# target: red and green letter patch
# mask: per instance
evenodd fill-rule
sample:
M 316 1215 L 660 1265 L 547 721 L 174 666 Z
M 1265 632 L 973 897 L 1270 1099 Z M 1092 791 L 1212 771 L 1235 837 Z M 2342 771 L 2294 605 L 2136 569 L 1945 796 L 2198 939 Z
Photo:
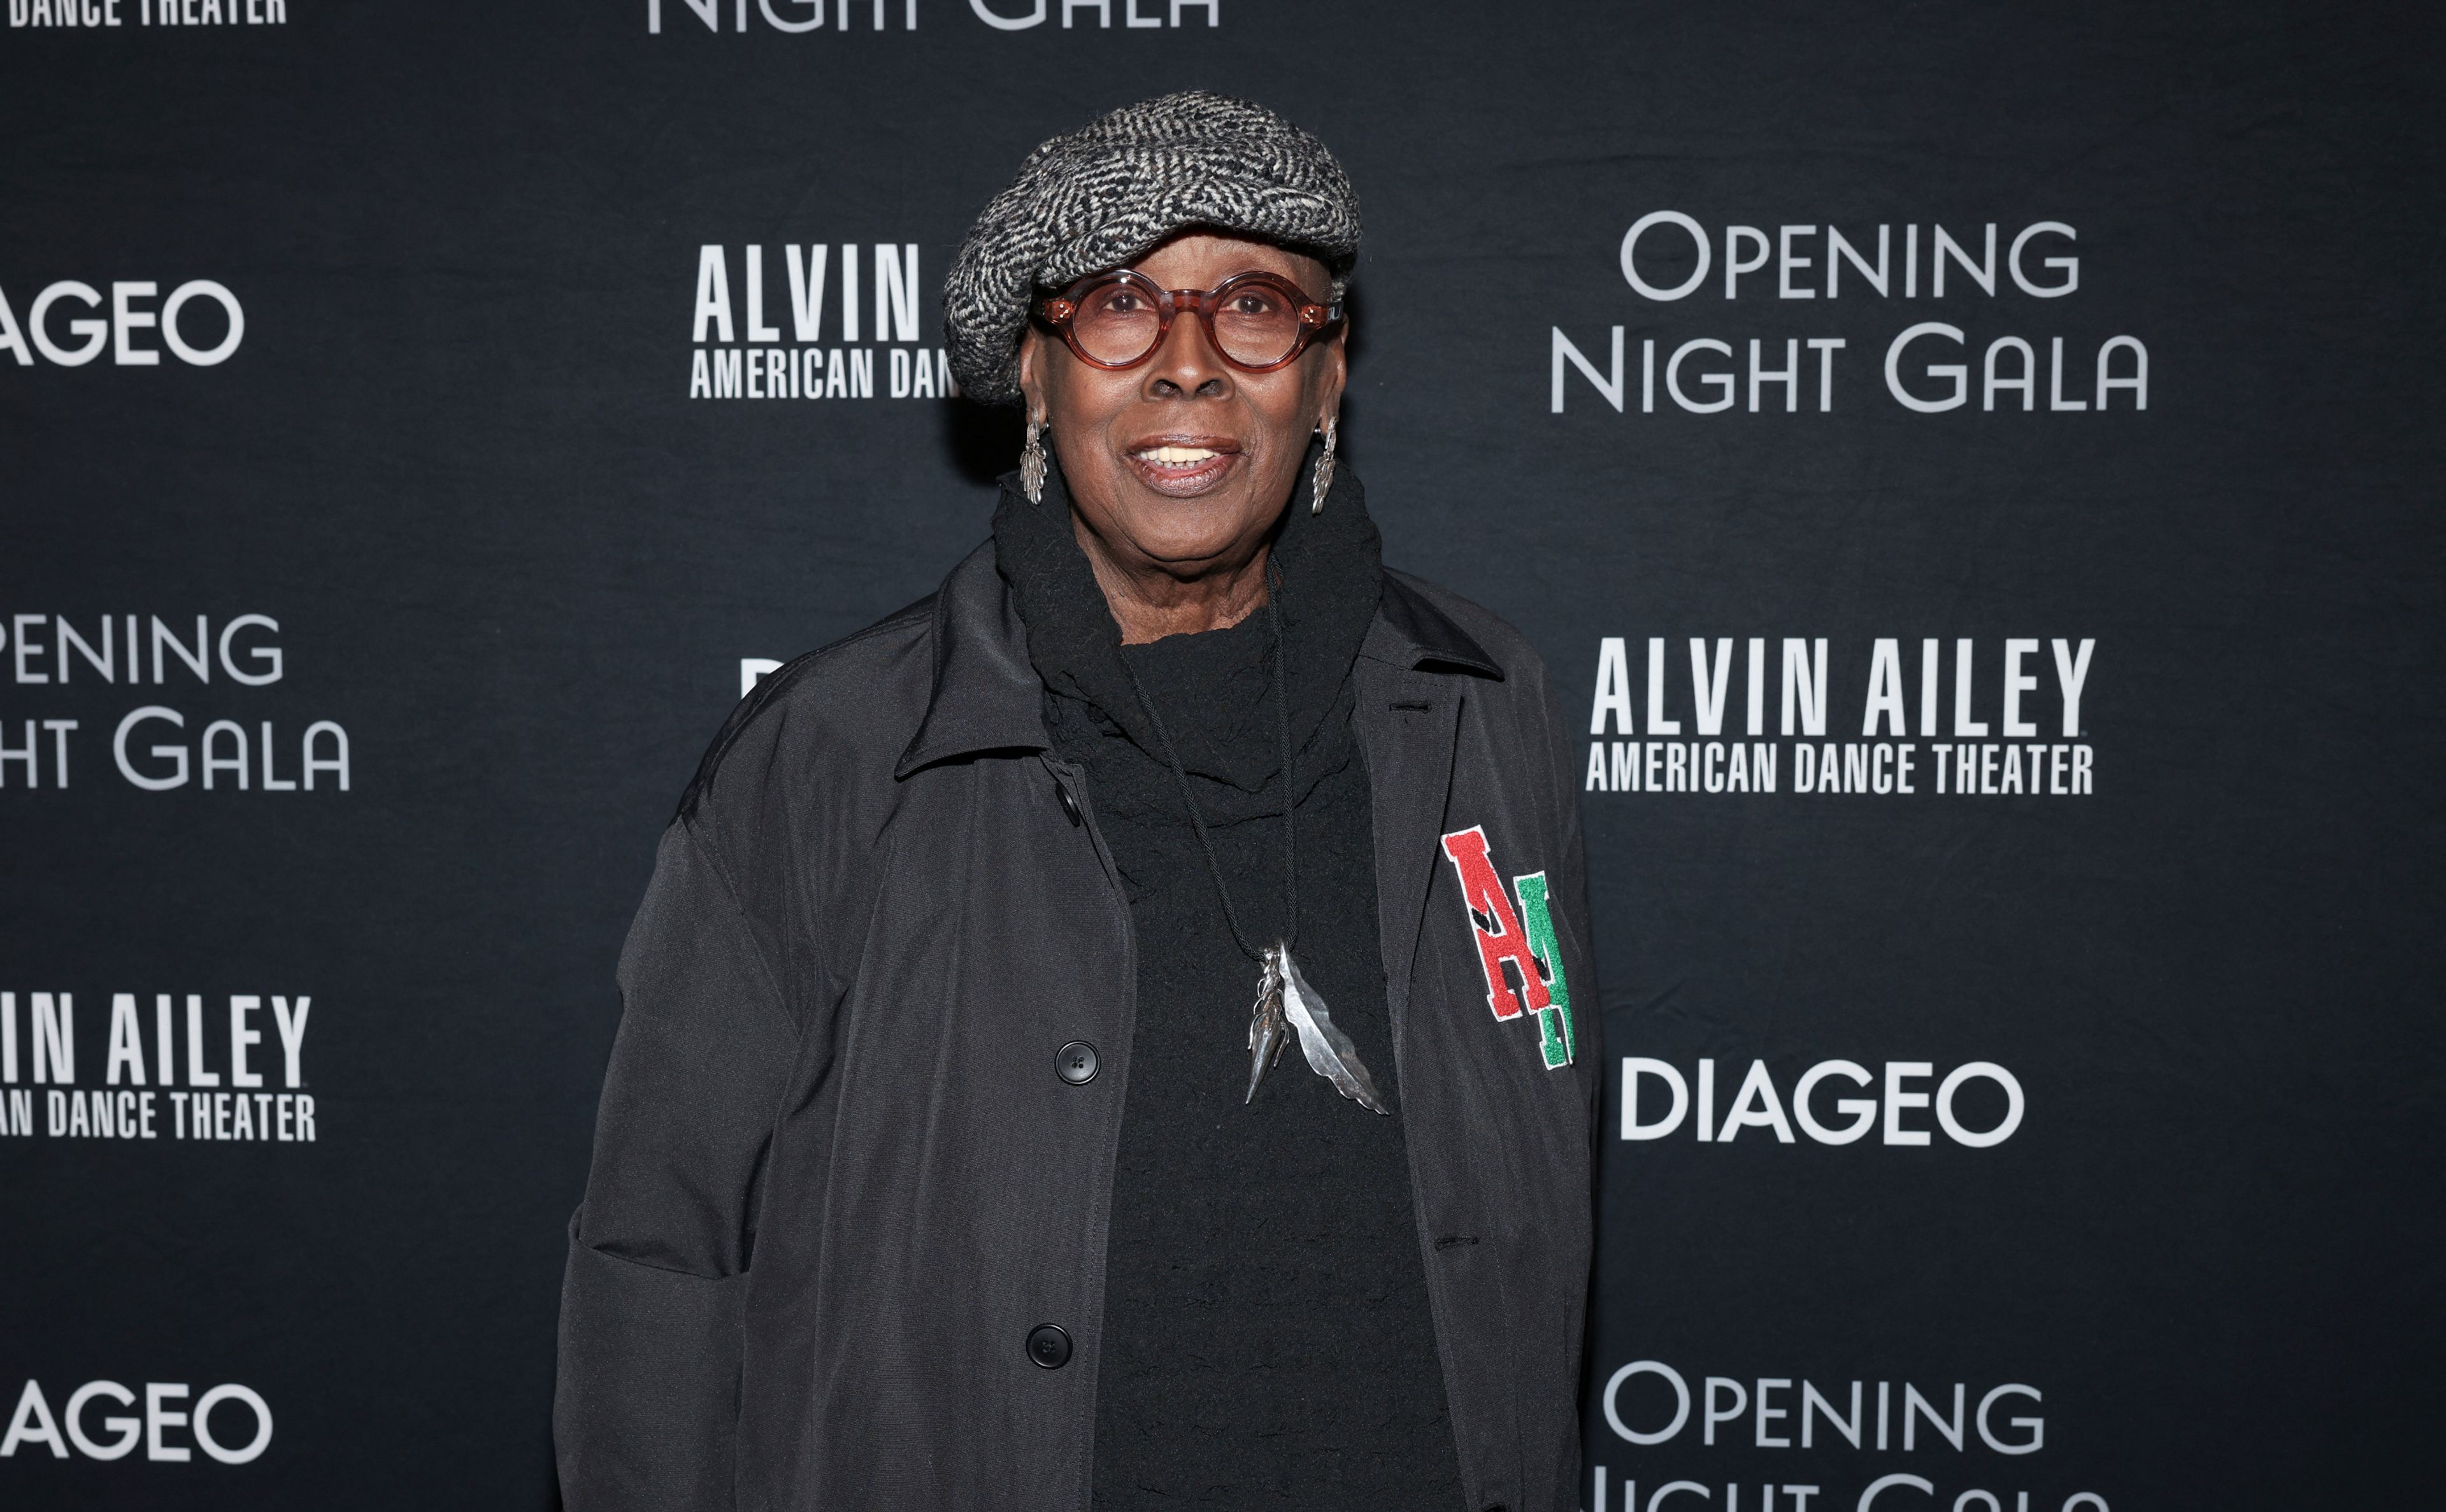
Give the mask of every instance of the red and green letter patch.
M 1571 1064 L 1573 1042 L 1568 989 L 1549 904 L 1547 876 L 1543 870 L 1513 879 L 1520 902 L 1516 912 L 1493 865 L 1482 826 L 1442 835 L 1441 848 L 1455 868 L 1488 986 L 1488 1003 L 1496 1019 L 1509 1021 L 1529 1011 L 1537 1017 L 1542 1058 L 1548 1070 Z M 1503 968 L 1509 961 L 1522 986 L 1515 990 Z

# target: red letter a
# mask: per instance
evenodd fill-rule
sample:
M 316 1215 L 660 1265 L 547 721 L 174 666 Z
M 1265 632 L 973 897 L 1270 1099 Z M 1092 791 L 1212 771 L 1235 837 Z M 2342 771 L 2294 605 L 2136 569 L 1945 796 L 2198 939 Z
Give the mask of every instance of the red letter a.
M 1529 942 L 1501 881 L 1491 863 L 1487 839 L 1481 826 L 1441 836 L 1442 849 L 1456 868 L 1489 989 L 1488 1003 L 1496 1019 L 1507 1020 L 1519 1017 L 1525 1009 L 1520 997 L 1505 977 L 1502 961 L 1511 960 L 1528 992 L 1527 1010 L 1543 1010 L 1549 1006 L 1550 994 L 1531 952 Z

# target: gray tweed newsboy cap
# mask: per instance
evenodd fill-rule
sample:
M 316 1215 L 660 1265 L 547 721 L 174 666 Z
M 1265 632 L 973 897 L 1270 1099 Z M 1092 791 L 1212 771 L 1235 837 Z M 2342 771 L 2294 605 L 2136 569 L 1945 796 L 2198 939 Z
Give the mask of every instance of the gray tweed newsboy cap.
M 1360 245 L 1361 224 L 1354 193 L 1342 167 L 1322 142 L 1262 105 L 1202 91 L 1188 90 L 1122 107 L 1076 131 L 1046 140 L 1028 156 L 1013 182 L 988 203 L 954 257 L 943 292 L 947 346 L 953 372 L 964 392 L 989 404 L 1018 402 L 1017 349 L 1037 288 L 1059 289 L 1084 275 L 1123 265 L 1179 230 L 1199 226 L 1255 237 L 1317 254 L 1333 272 L 1335 297 L 1341 297 Z

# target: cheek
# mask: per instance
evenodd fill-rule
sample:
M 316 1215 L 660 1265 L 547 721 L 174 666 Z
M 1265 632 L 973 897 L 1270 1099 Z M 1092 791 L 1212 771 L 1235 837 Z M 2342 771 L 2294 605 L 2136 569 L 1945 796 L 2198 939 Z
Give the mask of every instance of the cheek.
M 1333 378 L 1330 348 L 1312 347 L 1292 368 L 1272 376 L 1284 381 L 1251 395 L 1277 436 L 1291 444 L 1294 450 L 1304 449 L 1308 434 L 1317 428 L 1324 413 L 1328 409 L 1327 396 Z
M 1320 409 L 1315 384 L 1303 380 L 1283 384 L 1278 391 L 1252 397 L 1252 408 L 1260 424 L 1267 459 L 1270 468 L 1294 465 L 1306 450 L 1311 433 L 1316 427 Z
M 1106 434 L 1134 398 L 1134 386 L 1121 375 L 1092 368 L 1071 357 L 1064 348 L 1049 397 L 1048 414 L 1057 434 L 1065 434 L 1075 440 L 1101 447 Z

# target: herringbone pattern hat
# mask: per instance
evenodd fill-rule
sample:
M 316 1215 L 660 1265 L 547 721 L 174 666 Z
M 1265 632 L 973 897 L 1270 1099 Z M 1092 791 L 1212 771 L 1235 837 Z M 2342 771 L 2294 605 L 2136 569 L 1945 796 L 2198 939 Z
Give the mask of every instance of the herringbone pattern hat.
M 1035 148 L 1011 184 L 988 203 L 956 254 L 943 290 L 947 349 L 955 378 L 968 395 L 989 403 L 1018 402 L 1017 348 L 1037 289 L 1059 289 L 1087 274 L 1121 266 L 1178 231 L 1198 226 L 1248 235 L 1316 254 L 1332 270 L 1336 298 L 1343 295 L 1360 245 L 1361 224 L 1355 195 L 1342 167 L 1321 141 L 1260 104 L 1202 91 L 1187 91 L 1133 103 Z

